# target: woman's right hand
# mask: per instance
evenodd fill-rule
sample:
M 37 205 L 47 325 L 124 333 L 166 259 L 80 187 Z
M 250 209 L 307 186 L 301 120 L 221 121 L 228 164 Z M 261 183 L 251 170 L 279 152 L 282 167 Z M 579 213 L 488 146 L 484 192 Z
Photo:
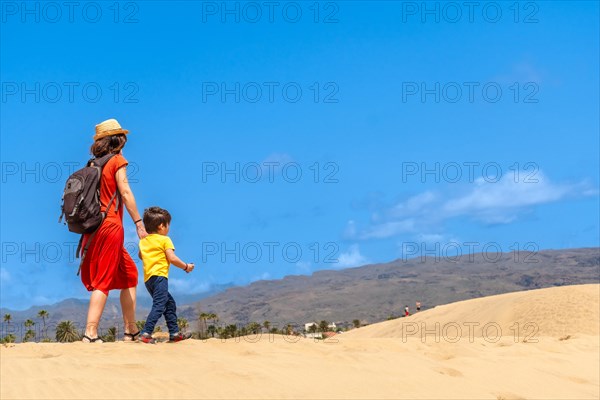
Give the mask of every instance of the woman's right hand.
M 140 240 L 148 236 L 148 233 L 147 233 L 143 224 L 140 223 L 136 225 L 136 229 L 138 237 Z

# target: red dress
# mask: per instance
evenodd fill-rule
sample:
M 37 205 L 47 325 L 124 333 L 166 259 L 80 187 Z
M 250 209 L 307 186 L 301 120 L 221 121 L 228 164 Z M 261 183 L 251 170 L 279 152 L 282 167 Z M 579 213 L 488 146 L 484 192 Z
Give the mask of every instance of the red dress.
M 81 267 L 81 279 L 88 291 L 99 290 L 108 295 L 109 290 L 118 289 L 124 289 L 137 286 L 138 280 L 138 268 L 124 247 L 123 210 L 123 202 L 119 201 L 118 210 L 115 206 L 116 199 L 112 201 L 106 217 L 93 238 Z M 100 185 L 100 192 L 101 210 L 105 211 L 111 197 L 117 188 L 116 171 L 129 163 L 120 153 L 109 160 L 103 169 Z M 85 233 L 81 247 L 84 247 L 90 235 Z

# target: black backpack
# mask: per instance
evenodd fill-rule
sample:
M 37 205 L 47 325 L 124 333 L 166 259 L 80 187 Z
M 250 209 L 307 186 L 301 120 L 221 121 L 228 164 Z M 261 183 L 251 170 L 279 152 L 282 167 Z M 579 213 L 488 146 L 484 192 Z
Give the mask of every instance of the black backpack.
M 77 250 L 76 257 L 79 257 L 84 232 L 85 233 L 93 233 L 87 242 L 82 257 L 82 262 L 89 245 L 96 231 L 100 226 L 115 199 L 116 210 L 118 210 L 119 195 L 117 189 L 110 199 L 105 212 L 101 212 L 100 193 L 100 181 L 103 168 L 106 164 L 115 154 L 108 154 L 99 158 L 89 160 L 85 167 L 75 172 L 68 178 L 64 189 L 61 208 L 62 212 L 58 222 L 62 222 L 63 215 L 68 226 L 69 231 L 76 233 L 82 234 Z

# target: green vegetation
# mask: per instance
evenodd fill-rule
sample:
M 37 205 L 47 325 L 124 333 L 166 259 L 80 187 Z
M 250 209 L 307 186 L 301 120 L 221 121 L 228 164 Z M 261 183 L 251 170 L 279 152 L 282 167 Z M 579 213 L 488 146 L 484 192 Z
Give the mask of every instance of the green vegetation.
M 11 334 L 9 334 L 5 336 L 4 337 L 1 341 L 1 343 L 5 344 L 8 343 L 14 343 L 16 339 L 15 335 Z
M 74 342 L 80 340 L 81 338 L 80 334 L 78 333 L 74 324 L 72 321 L 66 320 L 68 321 L 62 321 L 57 325 L 56 332 L 56 338 L 57 342 Z
M 43 338 L 47 338 L 46 324 L 45 320 L 47 319 L 45 318 L 49 318 L 49 314 L 45 309 L 44 311 L 43 309 L 38 312 L 38 317 L 42 319 L 43 323 L 43 335 L 42 333 Z
M 189 326 L 188 320 L 180 317 L 180 318 L 177 319 L 177 324 L 180 331 L 185 332 Z
M 101 336 L 101 338 L 103 342 L 116 342 L 117 334 L 117 328 L 113 326 L 107 330 L 107 332 L 105 335 Z
M 26 342 L 32 339 L 36 340 L 35 339 L 35 335 L 36 337 L 35 331 L 31 329 L 35 324 L 34 320 L 28 319 L 27 319 L 24 324 L 25 327 L 28 328 L 23 337 L 23 342 Z

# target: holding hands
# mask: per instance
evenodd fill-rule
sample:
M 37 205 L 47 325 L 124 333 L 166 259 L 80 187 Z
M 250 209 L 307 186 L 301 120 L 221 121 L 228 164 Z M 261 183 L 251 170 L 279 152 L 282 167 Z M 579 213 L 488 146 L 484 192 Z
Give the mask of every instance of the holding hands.
M 145 229 L 144 225 L 142 223 L 138 223 L 137 225 L 136 223 L 136 230 L 138 237 L 140 240 L 148 236 L 148 234 Z

